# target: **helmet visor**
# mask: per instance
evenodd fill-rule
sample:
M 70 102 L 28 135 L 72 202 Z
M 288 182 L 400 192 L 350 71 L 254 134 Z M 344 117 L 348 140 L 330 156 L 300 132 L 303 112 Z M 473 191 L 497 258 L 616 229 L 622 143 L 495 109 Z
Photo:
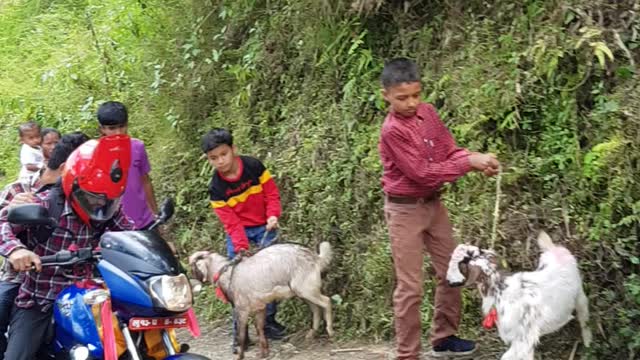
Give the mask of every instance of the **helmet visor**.
M 98 221 L 105 221 L 111 219 L 119 207 L 121 199 L 120 197 L 113 199 L 108 199 L 106 195 L 97 193 L 88 192 L 77 187 L 72 193 L 78 204 L 91 220 Z

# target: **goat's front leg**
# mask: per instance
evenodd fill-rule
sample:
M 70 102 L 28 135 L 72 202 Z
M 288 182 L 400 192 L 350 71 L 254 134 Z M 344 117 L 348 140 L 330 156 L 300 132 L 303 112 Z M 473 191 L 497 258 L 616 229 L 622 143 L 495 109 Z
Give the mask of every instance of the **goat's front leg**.
M 244 353 L 247 348 L 247 333 L 249 313 L 245 310 L 239 311 L 237 307 L 234 310 L 236 314 L 237 324 L 237 343 L 239 348 L 236 359 L 240 360 L 244 359 Z
M 504 353 L 500 360 L 534 360 L 534 347 L 525 341 L 521 340 L 514 340 L 509 348 L 505 354 Z
M 255 322 L 256 330 L 258 335 L 260 346 L 260 357 L 264 358 L 268 357 L 269 353 L 269 348 L 268 341 L 264 332 L 266 312 L 264 308 L 256 312 L 255 317 Z
M 592 334 L 588 324 L 589 317 L 588 300 L 582 289 L 581 289 L 576 301 L 576 314 L 581 328 L 581 332 L 583 343 L 585 347 L 590 347 L 592 339 Z

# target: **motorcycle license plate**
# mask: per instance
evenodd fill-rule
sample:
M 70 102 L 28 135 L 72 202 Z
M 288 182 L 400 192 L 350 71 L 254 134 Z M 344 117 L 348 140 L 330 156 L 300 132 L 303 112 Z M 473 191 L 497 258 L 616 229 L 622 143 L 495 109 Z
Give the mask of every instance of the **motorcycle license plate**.
M 139 331 L 155 329 L 174 328 L 181 328 L 188 327 L 188 322 L 186 316 L 176 316 L 178 317 L 160 318 L 144 318 L 134 317 L 129 320 L 129 331 Z

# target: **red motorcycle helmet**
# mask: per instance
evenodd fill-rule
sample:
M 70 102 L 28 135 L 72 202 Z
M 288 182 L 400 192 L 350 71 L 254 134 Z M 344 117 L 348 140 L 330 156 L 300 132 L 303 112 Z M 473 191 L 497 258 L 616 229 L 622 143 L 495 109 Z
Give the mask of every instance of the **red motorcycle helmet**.
M 111 219 L 120 206 L 120 200 L 125 188 L 131 160 L 131 141 L 128 135 L 113 135 L 103 137 L 98 140 L 89 140 L 76 149 L 69 157 L 65 164 L 62 176 L 62 189 L 76 214 L 85 224 L 89 225 L 93 222 L 103 222 Z

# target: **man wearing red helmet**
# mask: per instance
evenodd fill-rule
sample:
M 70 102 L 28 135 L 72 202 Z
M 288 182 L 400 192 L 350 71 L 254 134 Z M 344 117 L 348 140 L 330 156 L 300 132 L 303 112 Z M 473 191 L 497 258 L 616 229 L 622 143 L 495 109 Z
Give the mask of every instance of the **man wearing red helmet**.
M 56 229 L 46 242 L 37 243 L 31 252 L 15 236 L 24 229 L 7 222 L 7 213 L 0 215 L 0 255 L 5 256 L 17 271 L 28 271 L 15 302 L 16 308 L 10 323 L 9 336 L 5 359 L 10 360 L 29 360 L 33 359 L 44 336 L 52 314 L 52 304 L 58 293 L 71 283 L 65 276 L 62 269 L 55 267 L 41 267 L 40 256 L 52 255 L 74 244 L 80 247 L 97 247 L 100 236 L 106 231 L 133 230 L 133 222 L 124 215 L 121 208 L 120 200 L 126 184 L 130 160 L 130 138 L 125 135 L 114 135 L 86 142 L 73 152 L 66 162 L 62 177 L 62 186 L 66 201 L 57 226 L 68 230 Z M 35 202 L 47 207 L 48 203 L 44 197 L 37 197 Z M 37 271 L 29 271 L 34 265 Z

